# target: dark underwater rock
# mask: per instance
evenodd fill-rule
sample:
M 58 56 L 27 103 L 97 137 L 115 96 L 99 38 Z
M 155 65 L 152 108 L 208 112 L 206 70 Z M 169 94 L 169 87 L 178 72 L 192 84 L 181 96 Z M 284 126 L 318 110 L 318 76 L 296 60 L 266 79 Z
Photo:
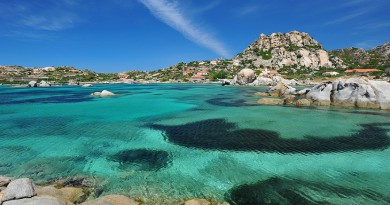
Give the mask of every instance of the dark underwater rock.
M 283 179 L 274 177 L 267 180 L 258 182 L 254 184 L 247 184 L 235 187 L 226 195 L 225 199 L 232 205 L 263 205 L 261 204 L 274 205 L 278 204 L 289 205 L 300 204 L 298 205 L 324 204 L 390 204 L 390 198 L 369 190 L 358 190 L 324 184 L 303 181 L 299 180 Z
M 136 149 L 132 150 L 124 150 L 117 153 L 109 157 L 108 159 L 112 161 L 118 162 L 121 164 L 122 168 L 126 168 L 128 165 L 137 167 L 142 170 L 151 171 L 160 169 L 168 166 L 170 162 L 170 156 L 168 152 L 159 150 L 139 149 Z
M 361 124 L 362 130 L 349 136 L 339 136 L 326 138 L 313 136 L 307 136 L 302 139 L 286 138 L 281 138 L 278 132 L 260 129 L 238 129 L 236 125 L 223 119 L 211 119 L 180 125 L 168 126 L 153 124 L 148 126 L 151 128 L 164 131 L 165 137 L 172 143 L 187 147 L 191 147 L 203 149 L 246 151 L 279 152 L 282 153 L 317 153 L 340 152 L 385 149 L 389 147 L 390 143 L 390 139 L 387 135 L 388 129 L 382 128 L 382 126 L 388 126 L 390 123 L 383 123 Z

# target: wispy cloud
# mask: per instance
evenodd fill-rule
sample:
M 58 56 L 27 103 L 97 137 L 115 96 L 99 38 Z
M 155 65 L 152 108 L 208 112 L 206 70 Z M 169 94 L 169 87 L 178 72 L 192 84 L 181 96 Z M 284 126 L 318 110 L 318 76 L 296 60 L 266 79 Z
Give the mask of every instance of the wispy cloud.
M 244 16 L 252 14 L 258 11 L 259 10 L 259 6 L 256 6 L 252 5 L 250 6 L 246 6 L 238 10 L 237 13 L 240 16 Z
M 354 19 L 363 15 L 367 13 L 369 11 L 358 11 L 360 12 L 356 12 L 345 16 L 343 16 L 334 20 L 330 21 L 324 24 L 327 25 L 331 25 L 338 24 Z
M 142 4 L 146 6 L 154 16 L 171 27 L 183 34 L 187 38 L 192 41 L 200 45 L 210 49 L 221 56 L 226 58 L 230 57 L 230 53 L 221 42 L 211 35 L 209 32 L 197 25 L 190 19 L 185 15 L 186 12 L 175 2 L 167 0 L 139 0 Z
M 357 27 L 357 29 L 366 30 L 370 30 L 376 32 L 378 30 L 388 28 L 390 27 L 390 22 L 375 22 L 377 23 L 373 23 L 362 25 Z
M 35 15 L 26 17 L 20 20 L 20 23 L 25 26 L 39 30 L 53 31 L 57 31 L 62 30 L 73 27 L 74 25 L 77 21 L 77 17 L 74 15 L 70 13 L 66 13 L 55 18 L 43 15 Z
M 59 0 L 55 1 L 49 1 L 44 4 L 26 1 L 2 3 L 0 3 L 0 20 L 3 19 L 11 29 L 10 33 L 16 30 L 28 29 L 50 31 L 58 31 L 74 27 L 78 23 L 81 21 L 77 14 L 72 10 L 78 5 L 79 5 L 77 0 Z

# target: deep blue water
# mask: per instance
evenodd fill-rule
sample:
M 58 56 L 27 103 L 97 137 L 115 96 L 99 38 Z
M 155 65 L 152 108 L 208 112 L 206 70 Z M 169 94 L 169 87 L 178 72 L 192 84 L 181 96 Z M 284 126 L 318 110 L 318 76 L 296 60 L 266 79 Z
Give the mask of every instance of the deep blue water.
M 258 198 L 283 201 L 270 193 L 282 194 L 292 203 L 301 204 L 307 201 L 335 204 L 390 204 L 390 112 L 383 111 L 329 108 L 303 108 L 257 105 L 254 93 L 266 87 L 225 87 L 214 85 L 171 84 L 131 85 L 116 84 L 88 87 L 12 88 L 0 85 L 0 175 L 33 178 L 37 183 L 73 176 L 85 176 L 94 177 L 104 187 L 103 194 L 117 193 L 142 198 L 208 198 L 240 204 L 261 204 Z M 102 98 L 90 96 L 90 93 L 104 89 L 114 92 L 118 96 Z M 304 198 L 288 190 L 299 190 Z

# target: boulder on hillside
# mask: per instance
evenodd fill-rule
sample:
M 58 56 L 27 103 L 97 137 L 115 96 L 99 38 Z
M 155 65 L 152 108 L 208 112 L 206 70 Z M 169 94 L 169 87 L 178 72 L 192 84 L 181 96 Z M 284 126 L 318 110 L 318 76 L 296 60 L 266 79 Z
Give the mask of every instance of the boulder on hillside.
M 28 198 L 35 196 L 36 196 L 35 186 L 30 179 L 26 178 L 20 178 L 22 179 L 17 179 L 10 182 L 7 187 L 4 193 L 2 200 L 2 202 L 13 200 L 17 199 Z
M 249 69 L 245 68 L 247 69 L 242 69 L 235 77 L 233 81 L 234 81 L 234 84 L 245 85 L 253 82 L 256 78 L 255 72 L 251 69 Z

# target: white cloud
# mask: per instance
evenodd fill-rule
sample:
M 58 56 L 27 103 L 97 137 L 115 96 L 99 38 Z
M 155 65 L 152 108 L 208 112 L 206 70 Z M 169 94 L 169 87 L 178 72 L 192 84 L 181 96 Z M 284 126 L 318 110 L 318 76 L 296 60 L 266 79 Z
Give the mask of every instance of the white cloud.
M 221 42 L 214 38 L 209 32 L 193 23 L 189 18 L 184 15 L 185 11 L 176 4 L 178 3 L 167 0 L 138 0 L 147 7 L 154 16 L 171 27 L 183 34 L 187 38 L 192 41 L 200 45 L 212 50 L 216 53 L 226 58 L 230 57 L 230 53 Z

